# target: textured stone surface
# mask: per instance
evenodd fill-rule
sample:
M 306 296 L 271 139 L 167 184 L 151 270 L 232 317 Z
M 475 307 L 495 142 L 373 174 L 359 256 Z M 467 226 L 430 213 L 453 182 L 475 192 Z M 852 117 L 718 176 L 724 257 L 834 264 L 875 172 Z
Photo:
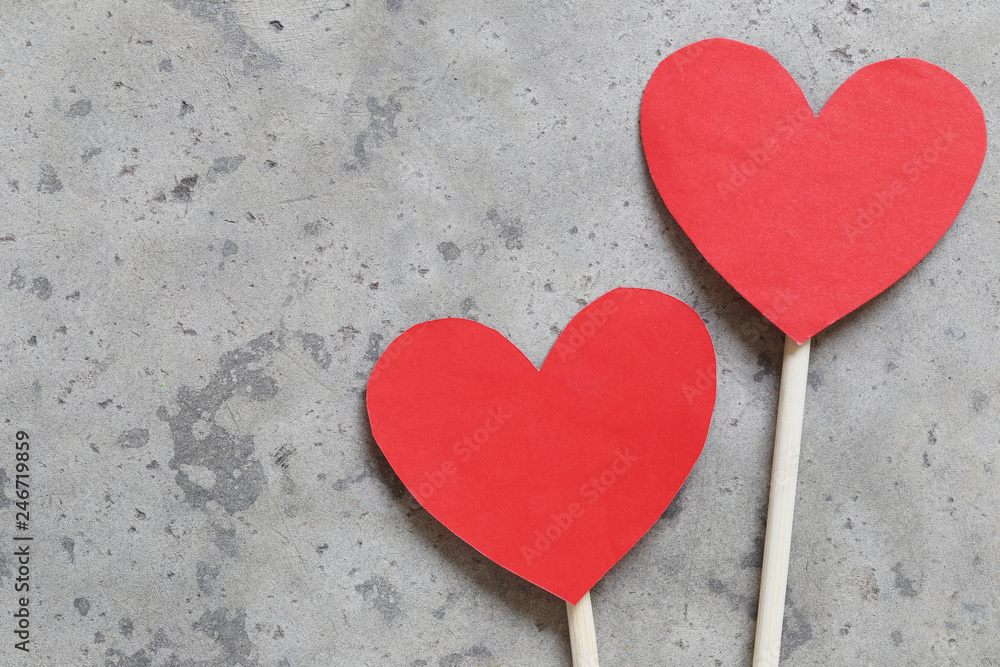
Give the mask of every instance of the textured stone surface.
M 720 370 L 718 407 L 704 454 L 669 512 L 593 591 L 600 652 L 605 664 L 747 665 L 752 644 L 782 337 L 712 271 L 670 218 L 650 183 L 639 144 L 638 109 L 643 85 L 661 57 L 696 39 L 725 35 L 767 48 L 786 65 L 816 109 L 859 66 L 893 56 L 919 56 L 949 69 L 974 90 L 992 128 L 997 116 L 997 23 L 988 3 L 541 3 L 378 0 L 6 3 L 2 22 L 0 232 L 0 401 L 6 444 L 18 429 L 29 430 L 33 446 L 33 654 L 19 657 L 10 646 L 14 564 L 7 546 L 0 553 L 2 664 L 130 666 L 483 665 L 570 664 L 564 603 L 488 563 L 414 504 L 373 445 L 364 411 L 364 381 L 383 347 L 406 326 L 437 316 L 471 317 L 502 331 L 539 364 L 559 331 L 582 304 L 622 284 L 659 289 L 684 299 L 703 316 L 715 340 Z M 924 261 L 885 294 L 814 339 L 783 649 L 784 665 L 996 665 L 1000 569 L 997 360 L 997 161 L 992 153 L 957 223 Z M 0 454 L 0 539 L 13 532 L 13 454 L 7 444 Z

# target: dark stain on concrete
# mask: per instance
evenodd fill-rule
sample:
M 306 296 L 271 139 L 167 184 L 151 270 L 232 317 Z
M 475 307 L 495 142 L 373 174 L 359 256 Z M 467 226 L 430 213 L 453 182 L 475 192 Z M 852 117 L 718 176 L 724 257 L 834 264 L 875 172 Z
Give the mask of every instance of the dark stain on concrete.
M 89 600 L 84 597 L 79 597 L 74 600 L 74 606 L 80 614 L 82 616 L 86 617 L 89 612 L 91 606 Z
M 402 11 L 403 5 L 403 0 L 386 0 L 386 10 L 393 14 L 398 14 Z
M 754 382 L 762 382 L 765 377 L 773 376 L 774 372 L 772 363 L 765 353 L 762 352 L 758 354 L 757 365 L 760 370 L 756 371 L 753 377 Z
M 94 157 L 101 154 L 103 149 L 100 147 L 92 147 L 85 150 L 81 156 L 82 163 L 87 163 Z
M 168 0 L 176 9 L 189 11 L 193 17 L 214 25 L 220 31 L 222 39 L 242 62 L 244 74 L 249 75 L 265 71 L 276 71 L 281 65 L 281 59 L 276 55 L 262 48 L 238 23 L 238 15 L 227 3 L 216 0 Z
M 240 166 L 246 159 L 242 154 L 236 156 L 220 157 L 213 160 L 213 163 L 205 175 L 205 180 L 209 183 L 215 183 L 220 175 L 228 175 L 236 172 Z
M 506 248 L 512 250 L 524 248 L 522 239 L 524 232 L 523 226 L 519 217 L 505 217 L 500 215 L 496 208 L 492 208 L 486 214 L 486 219 L 498 228 L 499 232 L 499 236 L 503 241 Z
M 332 361 L 332 356 L 331 352 L 325 349 L 325 339 L 316 333 L 297 332 L 297 335 L 304 351 L 308 352 L 315 363 L 322 369 L 328 369 Z
M 446 261 L 450 262 L 458 259 L 461 254 L 461 250 L 453 241 L 446 241 L 438 244 L 437 248 L 439 252 Z
M 221 250 L 222 257 L 225 259 L 226 258 L 234 256 L 238 253 L 239 249 L 238 244 L 231 240 L 232 239 L 227 239 L 224 243 Z
M 990 397 L 982 391 L 974 391 L 971 396 L 971 406 L 973 411 L 977 413 L 988 407 L 991 401 Z
M 218 578 L 220 571 L 219 567 L 200 560 L 196 567 L 196 579 L 199 590 L 203 593 L 210 595 L 214 592 L 214 581 Z
M 148 429 L 142 428 L 135 428 L 122 433 L 118 438 L 115 445 L 124 448 L 140 448 L 146 445 L 149 440 L 149 433 Z
M 377 362 L 381 355 L 382 349 L 381 344 L 385 337 L 380 334 L 376 333 L 370 333 L 368 347 L 364 355 L 364 359 L 373 363 Z
M 210 538 L 215 546 L 225 555 L 230 557 L 234 557 L 238 554 L 237 536 L 235 528 L 220 526 L 214 524 L 211 526 L 212 530 Z
M 10 481 L 6 474 L 5 469 L 0 468 L 0 509 L 9 507 L 12 503 L 11 499 L 6 497 L 6 488 Z
M 954 340 L 958 341 L 962 340 L 966 338 L 967 334 L 963 328 L 955 326 L 951 326 L 944 330 L 944 334 L 948 337 Z
M 491 651 L 482 645 L 477 645 L 470 648 L 463 653 L 451 653 L 441 658 L 438 663 L 439 667 L 474 667 L 490 665 L 498 665 L 499 663 Z
M 173 64 L 171 59 L 162 59 L 158 65 L 158 70 L 164 72 L 173 72 Z
M 272 456 L 275 465 L 283 469 L 288 469 L 290 459 L 296 453 L 296 448 L 289 443 L 286 443 L 281 445 L 277 451 Z
M 156 415 L 168 424 L 174 447 L 174 455 L 167 464 L 177 472 L 175 481 L 184 490 L 186 502 L 203 510 L 208 501 L 217 501 L 229 515 L 248 509 L 262 492 L 266 482 L 262 463 L 255 459 L 254 435 L 240 435 L 230 432 L 215 420 L 215 413 L 224 408 L 227 401 L 238 395 L 255 402 L 271 401 L 279 390 L 277 382 L 268 370 L 272 357 L 285 346 L 283 334 L 267 333 L 220 357 L 218 366 L 207 385 L 199 389 L 183 386 L 177 391 L 175 414 L 162 405 Z M 184 469 L 185 465 L 207 469 L 214 477 L 214 483 L 207 487 L 194 481 Z
M 147 647 L 155 654 L 162 648 L 169 646 L 170 642 L 168 636 L 163 628 L 158 628 Z
M 134 624 L 132 620 L 128 617 L 123 617 L 119 622 L 119 631 L 123 636 L 127 638 L 131 638 L 134 628 Z
M 72 538 L 68 537 L 64 537 L 61 542 L 61 546 L 68 554 L 70 563 L 75 563 L 75 557 L 74 553 L 75 547 L 75 542 Z
M 858 587 L 861 599 L 865 601 L 878 601 L 881 590 L 878 584 L 876 574 L 874 568 L 862 568 L 855 573 L 855 580 Z
M 28 292 L 32 293 L 41 300 L 45 300 L 49 299 L 52 293 L 52 287 L 48 278 L 44 276 L 40 276 L 32 279 L 32 286 Z
M 369 124 L 364 130 L 356 135 L 353 152 L 355 161 L 343 165 L 345 170 L 355 170 L 369 166 L 370 159 L 366 148 L 367 144 L 382 145 L 386 138 L 396 138 L 398 131 L 395 125 L 396 116 L 402 109 L 401 103 L 397 101 L 395 94 L 388 96 L 385 105 L 380 105 L 374 96 L 369 96 L 366 101 L 366 106 L 369 116 Z
M 786 595 L 786 609 L 783 626 L 779 661 L 784 662 L 796 650 L 808 642 L 813 638 L 813 629 L 804 612 L 796 606 L 790 591 Z
M 83 117 L 88 115 L 92 109 L 92 102 L 88 99 L 84 99 L 73 103 L 69 108 L 68 115 L 72 117 Z
M 685 508 L 686 500 L 686 485 L 682 485 L 675 496 L 659 519 L 671 522 L 677 519 Z
M 368 136 L 367 133 L 362 133 L 356 136 L 353 152 L 355 159 L 354 163 L 345 163 L 344 170 L 355 170 L 359 168 L 367 167 L 369 160 L 365 146 L 365 142 Z
M 370 119 L 368 130 L 371 137 L 380 142 L 387 137 L 394 138 L 398 135 L 395 123 L 396 116 L 402 109 L 401 103 L 397 101 L 395 94 L 388 96 L 385 105 L 380 105 L 374 96 L 369 96 L 366 101 L 366 105 Z
M 743 554 L 740 559 L 740 569 L 762 568 L 764 548 L 764 540 L 761 536 L 754 538 L 754 545 L 752 550 Z
M 454 602 L 458 598 L 456 594 L 449 592 L 443 605 L 431 613 L 433 617 L 440 620 L 444 619 L 447 610 Z
M 212 664 L 229 667 L 239 664 L 243 667 L 259 667 L 260 663 L 257 659 L 250 659 L 256 649 L 247 635 L 246 626 L 246 615 L 244 610 L 240 610 L 234 613 L 222 608 L 212 612 L 207 611 L 192 625 L 192 629 L 203 633 L 212 640 L 222 653 Z
M 46 194 L 53 194 L 63 189 L 63 184 L 53 166 L 49 164 L 42 166 L 40 177 L 37 186 L 37 191 Z
M 848 50 L 849 45 L 844 47 L 835 49 L 829 52 L 834 58 L 844 63 L 852 65 L 854 64 L 854 60 L 852 54 L 850 54 Z
M 342 336 L 343 341 L 351 340 L 359 333 L 361 333 L 360 329 L 357 328 L 350 324 L 348 325 L 339 327 L 338 331 Z
M 182 99 L 178 117 L 183 117 L 188 114 L 194 112 L 194 106 L 183 100 Z
M 916 579 L 912 579 L 905 576 L 903 572 L 903 564 L 898 561 L 892 569 L 895 575 L 893 586 L 902 597 L 911 598 L 916 598 L 919 594 L 919 581 Z
M 309 236 L 318 236 L 325 226 L 325 221 L 321 219 L 305 224 L 303 227 L 303 232 Z
M 356 475 L 338 478 L 332 482 L 331 488 L 335 491 L 341 492 L 346 490 L 351 486 L 358 483 L 371 476 L 372 470 L 366 466 L 364 470 Z
M 748 596 L 733 591 L 720 580 L 715 578 L 709 578 L 707 584 L 710 592 L 725 599 L 732 611 L 742 611 L 752 618 L 756 611 L 756 602 L 751 600 Z
M 365 601 L 370 603 L 374 610 L 380 614 L 385 622 L 389 623 L 405 614 L 400 606 L 400 595 L 393 585 L 383 577 L 375 575 L 363 583 L 355 586 L 355 591 L 359 593 Z
M 461 313 L 464 318 L 476 321 L 478 321 L 478 317 L 480 313 L 479 308 L 475 300 L 470 297 L 468 297 L 462 301 L 459 307 Z
M 108 649 L 105 654 L 106 658 L 105 667 L 152 667 L 152 658 L 142 649 L 131 655 L 127 655 L 115 649 Z
M 900 630 L 896 629 L 890 634 L 890 638 L 894 646 L 900 646 L 903 642 L 903 638 L 902 634 Z
M 20 267 L 16 267 L 12 270 L 8 286 L 9 289 L 22 290 L 26 285 L 26 277 L 19 272 Z
M 823 376 L 821 372 L 817 371 L 810 371 L 807 375 L 807 386 L 814 391 L 817 391 L 823 385 Z
M 193 191 L 198 182 L 199 176 L 197 173 L 180 179 L 179 183 L 171 190 L 171 197 L 175 201 L 188 203 L 192 200 Z

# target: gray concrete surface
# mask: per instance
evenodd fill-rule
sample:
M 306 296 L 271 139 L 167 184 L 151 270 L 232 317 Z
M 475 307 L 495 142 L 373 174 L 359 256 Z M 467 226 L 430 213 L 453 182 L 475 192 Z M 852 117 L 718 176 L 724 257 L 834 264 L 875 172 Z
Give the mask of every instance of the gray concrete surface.
M 373 445 L 363 410 L 365 380 L 380 351 L 398 332 L 429 317 L 468 316 L 502 331 L 539 364 L 559 331 L 584 302 L 622 284 L 660 289 L 688 301 L 708 322 L 720 361 L 718 405 L 705 452 L 672 508 L 593 591 L 600 652 L 605 665 L 748 665 L 753 632 L 782 337 L 712 271 L 670 218 L 648 179 L 639 141 L 637 108 L 647 76 L 670 51 L 698 39 L 723 35 L 767 48 L 785 64 L 817 109 L 845 78 L 865 64 L 895 56 L 918 56 L 950 69 L 976 92 L 992 130 L 1000 101 L 996 65 L 1000 26 L 988 2 L 468 2 L 403 0 L 5 2 L 2 6 L 0 262 L 2 430 L 0 524 L 0 664 L 106 666 L 569 665 L 564 604 L 485 560 L 414 505 Z M 997 159 L 992 151 L 959 220 L 929 256 L 887 293 L 814 339 L 782 665 L 999 665 L 1000 544 L 997 231 Z M 14 435 L 28 430 L 32 452 L 32 653 L 14 651 Z

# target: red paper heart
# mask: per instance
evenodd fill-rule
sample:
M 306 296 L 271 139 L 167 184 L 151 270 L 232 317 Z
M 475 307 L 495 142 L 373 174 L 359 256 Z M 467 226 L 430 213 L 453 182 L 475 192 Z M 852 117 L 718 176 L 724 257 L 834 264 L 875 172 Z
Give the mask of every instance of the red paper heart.
M 680 488 L 703 448 L 715 400 L 715 358 L 710 336 L 698 315 L 682 302 L 656 291 L 622 288 L 606 294 L 582 310 L 561 333 L 540 371 L 500 333 L 476 322 L 459 319 L 434 320 L 413 326 L 388 345 L 368 380 L 367 403 L 373 436 L 396 473 L 415 497 L 433 516 L 492 561 L 574 604 L 653 526 Z
M 919 59 L 891 59 L 868 65 L 849 77 L 815 117 L 799 86 L 777 60 L 761 49 L 730 40 L 710 39 L 681 48 L 659 64 L 646 87 L 641 108 L 642 140 L 651 175 L 668 209 L 713 267 L 772 322 L 800 343 L 888 288 L 927 254 L 958 214 L 978 175 L 987 148 L 983 112 L 969 89 L 947 71 Z

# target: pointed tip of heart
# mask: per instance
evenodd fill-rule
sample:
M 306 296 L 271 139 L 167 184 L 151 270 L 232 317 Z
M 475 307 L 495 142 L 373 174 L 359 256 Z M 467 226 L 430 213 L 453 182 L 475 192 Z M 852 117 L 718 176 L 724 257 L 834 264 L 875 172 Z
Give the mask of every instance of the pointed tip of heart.
M 589 589 L 579 593 L 575 592 L 571 594 L 565 595 L 556 595 L 565 601 L 569 604 L 575 606 L 579 603 L 589 590 Z

